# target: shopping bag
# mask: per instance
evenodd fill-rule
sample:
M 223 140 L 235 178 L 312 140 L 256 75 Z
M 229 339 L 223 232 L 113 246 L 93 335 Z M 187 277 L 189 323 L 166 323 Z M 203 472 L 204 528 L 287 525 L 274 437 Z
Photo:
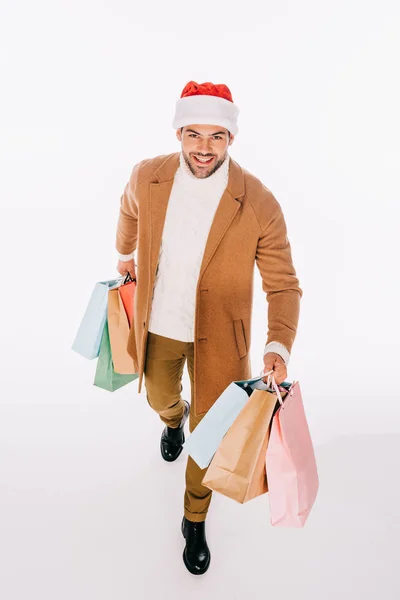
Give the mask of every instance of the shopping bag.
M 108 324 L 108 319 L 106 317 L 97 364 L 94 382 L 95 385 L 109 391 L 114 391 L 138 378 L 138 374 L 120 374 L 116 373 L 113 366 L 110 343 Z
M 129 327 L 132 327 L 133 322 L 134 308 L 134 301 L 136 290 L 136 279 L 132 279 L 129 283 L 124 283 L 119 289 L 120 296 L 125 309 L 126 314 L 128 319 Z
M 183 446 L 183 449 L 188 453 L 201 469 L 208 467 L 212 458 L 224 436 L 235 420 L 247 402 L 249 397 L 254 389 L 267 389 L 267 384 L 260 380 L 266 375 L 262 375 L 246 380 L 240 380 L 232 382 L 222 393 L 189 436 Z
M 99 354 L 101 341 L 103 333 L 107 310 L 108 294 L 109 290 L 120 286 L 123 281 L 123 277 L 113 279 L 96 283 L 93 290 L 89 301 L 71 349 L 88 359 L 95 359 Z
M 270 426 L 274 411 L 280 406 L 275 392 L 255 389 L 246 404 L 222 440 L 203 478 L 202 484 L 212 490 L 220 493 L 240 503 L 244 503 L 267 492 L 268 488 L 265 464 L 265 456 L 269 438 Z M 282 392 L 283 397 L 288 392 Z
M 108 306 L 107 315 L 112 359 L 115 372 L 121 374 L 135 374 L 135 369 L 132 357 L 128 354 L 127 347 L 130 330 L 128 318 L 122 298 L 122 291 L 127 286 L 136 285 L 133 283 L 129 283 L 116 289 L 109 290 L 108 295 Z
M 319 483 L 316 461 L 312 442 L 305 414 L 299 381 L 295 381 L 292 385 L 285 399 L 281 398 L 278 389 L 277 394 L 280 405 L 272 420 L 270 436 L 266 454 L 266 471 L 269 488 L 270 522 L 272 526 L 295 527 L 303 527 L 309 515 L 318 493 Z M 277 389 L 274 379 L 271 384 Z

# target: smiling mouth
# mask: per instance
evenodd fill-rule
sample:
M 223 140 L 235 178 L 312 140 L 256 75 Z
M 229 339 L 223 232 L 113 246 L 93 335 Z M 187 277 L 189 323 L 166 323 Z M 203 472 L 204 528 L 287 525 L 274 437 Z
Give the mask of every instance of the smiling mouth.
M 193 157 L 196 164 L 200 166 L 207 166 L 211 164 L 213 162 L 214 158 L 215 157 L 207 158 L 205 161 L 204 159 L 202 160 L 198 158 L 198 157 L 194 155 Z

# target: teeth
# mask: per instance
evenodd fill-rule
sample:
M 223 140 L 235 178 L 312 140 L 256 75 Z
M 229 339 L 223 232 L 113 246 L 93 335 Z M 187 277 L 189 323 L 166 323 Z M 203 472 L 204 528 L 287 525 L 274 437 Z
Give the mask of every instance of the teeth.
M 198 160 L 202 162 L 209 162 L 212 158 L 213 157 L 205 159 L 204 158 L 196 157 L 197 159 Z

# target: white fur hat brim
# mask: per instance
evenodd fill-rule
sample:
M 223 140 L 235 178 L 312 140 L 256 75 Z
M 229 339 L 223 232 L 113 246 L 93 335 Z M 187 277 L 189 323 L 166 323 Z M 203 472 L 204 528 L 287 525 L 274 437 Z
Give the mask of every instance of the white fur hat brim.
M 173 129 L 178 129 L 187 125 L 200 124 L 219 125 L 227 129 L 235 136 L 238 131 L 237 119 L 240 112 L 238 107 L 233 102 L 217 96 L 205 95 L 194 95 L 181 98 L 176 101 L 175 115 L 172 123 Z

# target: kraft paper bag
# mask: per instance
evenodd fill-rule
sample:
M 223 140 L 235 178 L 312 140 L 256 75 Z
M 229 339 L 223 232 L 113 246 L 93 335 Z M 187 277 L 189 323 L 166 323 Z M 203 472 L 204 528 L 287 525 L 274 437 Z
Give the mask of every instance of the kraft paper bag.
M 252 393 L 248 401 L 224 437 L 213 458 L 202 481 L 203 485 L 240 503 L 244 503 L 268 491 L 268 485 L 265 464 L 265 459 L 272 417 L 279 404 L 276 394 L 268 391 L 255 389 Z
M 274 526 L 291 527 L 299 528 L 304 526 L 316 499 L 319 487 L 319 481 L 313 445 L 304 409 L 299 381 L 293 383 L 285 399 L 279 397 L 279 389 L 277 394 L 280 405 L 272 420 L 270 437 L 266 455 L 266 471 L 269 484 L 270 524 Z M 278 387 L 273 380 L 274 388 Z
M 184 451 L 192 457 L 192 458 L 201 469 L 208 467 L 222 439 L 240 412 L 247 402 L 253 390 L 252 386 L 255 382 L 259 382 L 260 376 L 247 380 L 234 381 L 225 389 L 189 436 L 183 446 Z
M 135 374 L 135 369 L 132 357 L 128 354 L 127 347 L 130 328 L 128 318 L 121 295 L 121 290 L 127 286 L 123 285 L 117 289 L 108 290 L 108 310 L 107 315 L 111 349 L 112 360 L 115 372 L 121 374 Z
M 121 285 L 123 278 L 118 278 L 96 283 L 93 290 L 71 349 L 88 359 L 95 359 L 99 354 L 101 341 L 105 324 L 107 311 L 108 291 Z
M 119 374 L 115 372 L 112 359 L 109 334 L 107 317 L 106 317 L 97 364 L 94 382 L 94 385 L 109 391 L 114 391 L 138 378 L 138 374 Z

